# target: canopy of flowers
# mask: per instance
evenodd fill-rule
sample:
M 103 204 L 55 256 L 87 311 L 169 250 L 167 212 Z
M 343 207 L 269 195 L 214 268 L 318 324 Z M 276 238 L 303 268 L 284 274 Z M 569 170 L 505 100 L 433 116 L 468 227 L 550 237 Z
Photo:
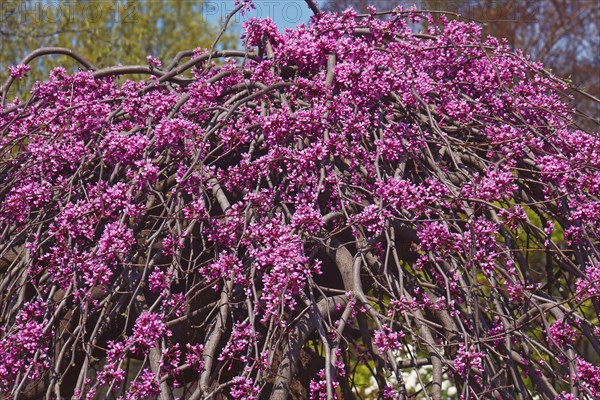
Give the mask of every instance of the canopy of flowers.
M 6 103 L 11 82 L 26 73 L 32 58 L 64 49 L 42 49 L 11 70 L 12 78 L 3 86 L 0 133 L 0 394 L 22 398 L 211 398 L 360 398 L 359 374 L 372 376 L 382 398 L 405 399 L 411 395 L 402 374 L 430 365 L 429 373 L 420 375 L 420 395 L 443 399 L 442 381 L 449 381 L 464 398 L 598 398 L 600 394 L 600 246 L 600 137 L 577 129 L 564 94 L 565 84 L 495 38 L 482 38 L 479 25 L 399 9 L 391 13 L 366 15 L 317 13 L 310 24 L 281 34 L 270 19 L 250 19 L 245 25 L 246 50 L 199 50 L 181 54 L 166 67 L 151 57 L 146 65 L 97 69 L 82 59 L 83 69 L 73 75 L 60 68 L 32 88 L 28 101 Z M 150 75 L 147 81 L 117 80 L 133 73 Z

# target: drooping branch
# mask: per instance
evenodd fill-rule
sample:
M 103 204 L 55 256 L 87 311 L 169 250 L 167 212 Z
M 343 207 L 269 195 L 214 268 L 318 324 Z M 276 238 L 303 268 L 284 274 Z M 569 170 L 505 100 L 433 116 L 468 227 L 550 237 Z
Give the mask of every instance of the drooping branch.
M 315 307 L 310 306 L 305 309 L 301 316 L 287 335 L 281 347 L 282 354 L 270 398 L 272 400 L 287 400 L 289 397 L 291 382 L 296 373 L 299 361 L 300 351 L 305 344 L 308 338 L 315 330 L 321 319 L 331 318 L 336 319 L 341 313 L 348 300 L 347 296 L 341 295 L 321 299 Z
M 314 15 L 318 15 L 320 12 L 320 11 L 317 4 L 314 0 L 305 0 L 306 3 L 308 7 L 313 13 Z
M 76 52 L 71 49 L 59 47 L 45 47 L 34 50 L 21 60 L 20 65 L 28 65 L 36 58 L 48 55 L 65 55 L 75 60 L 88 70 L 93 71 L 98 70 L 95 66 Z M 9 76 L 0 90 L 2 97 L 2 106 L 4 106 L 6 101 L 6 97 L 11 86 L 15 79 L 13 76 Z

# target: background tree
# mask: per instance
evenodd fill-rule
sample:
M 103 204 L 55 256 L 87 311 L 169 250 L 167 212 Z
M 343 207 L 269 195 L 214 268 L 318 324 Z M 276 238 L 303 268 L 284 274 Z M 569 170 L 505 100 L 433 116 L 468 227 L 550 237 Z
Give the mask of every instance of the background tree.
M 600 397 L 600 291 L 600 143 L 597 135 L 577 129 L 571 110 L 560 95 L 567 88 L 542 67 L 492 38 L 482 38 L 480 25 L 402 11 L 382 18 L 317 13 L 310 26 L 280 34 L 270 20 L 249 20 L 244 29 L 245 50 L 200 51 L 184 54 L 162 67 L 131 65 L 96 68 L 74 53 L 70 54 L 88 69 L 71 75 L 61 68 L 54 70 L 47 81 L 36 84 L 28 102 L 3 102 L 0 122 L 0 392 L 20 398 L 219 398 L 250 399 L 361 398 L 358 378 L 369 372 L 380 398 L 445 397 L 445 381 L 463 398 L 591 399 Z M 404 378 L 414 370 L 421 386 L 410 393 Z M 120 82 L 116 76 L 149 74 L 149 80 Z M 545 253 L 545 265 L 530 262 L 534 251 Z M 27 72 L 27 64 L 9 70 L 15 79 Z M 236 10 L 252 7 L 246 0 Z
M 33 0 L 15 1 L 0 0 L 0 69 L 2 82 L 8 77 L 7 67 L 18 64 L 23 57 L 39 47 L 56 46 L 75 50 L 98 68 L 119 64 L 127 65 L 145 63 L 148 55 L 161 59 L 172 59 L 178 52 L 198 47 L 209 48 L 221 27 L 207 21 L 205 17 L 214 11 L 209 4 L 201 1 L 172 0 L 164 1 L 149 1 L 129 0 L 125 2 L 99 0 L 42 2 Z M 36 80 L 43 80 L 53 67 L 79 68 L 79 64 L 63 54 L 42 58 L 31 64 L 32 69 L 28 75 L 28 80 L 19 83 L 22 88 L 31 87 Z M 233 47 L 240 37 L 232 27 L 219 42 L 221 46 Z M 21 95 L 25 93 L 15 91 Z

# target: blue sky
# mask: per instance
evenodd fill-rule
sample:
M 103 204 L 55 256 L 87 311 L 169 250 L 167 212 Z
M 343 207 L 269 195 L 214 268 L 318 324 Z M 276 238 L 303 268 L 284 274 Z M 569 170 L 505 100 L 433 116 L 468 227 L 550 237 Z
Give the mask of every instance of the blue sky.
M 246 18 L 256 17 L 261 18 L 270 17 L 277 25 L 281 32 L 286 28 L 295 28 L 298 24 L 307 23 L 312 13 L 308 8 L 304 0 L 253 0 L 256 8 L 242 17 L 239 13 L 236 17 L 236 23 L 241 24 Z M 217 23 L 233 10 L 234 6 L 234 0 L 207 0 L 204 4 L 204 16 L 208 21 Z

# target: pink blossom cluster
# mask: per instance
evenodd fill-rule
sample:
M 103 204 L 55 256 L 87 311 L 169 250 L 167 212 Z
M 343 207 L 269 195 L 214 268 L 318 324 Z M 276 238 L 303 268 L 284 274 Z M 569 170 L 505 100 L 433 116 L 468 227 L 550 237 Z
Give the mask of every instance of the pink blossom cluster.
M 589 362 L 579 357 L 576 359 L 577 365 L 577 378 L 581 383 L 584 390 L 588 394 L 593 398 L 597 398 L 600 397 L 600 367 Z
M 238 376 L 233 378 L 231 391 L 230 392 L 232 398 L 242 400 L 257 400 L 260 392 L 260 387 L 253 382 L 252 378 L 248 378 L 243 376 Z
M 186 344 L 187 350 L 186 364 L 195 367 L 196 371 L 201 372 L 204 368 L 204 362 L 202 358 L 204 347 L 200 344 L 192 345 L 189 343 Z
M 325 370 L 322 369 L 318 372 L 317 377 L 310 382 L 310 400 L 324 400 L 328 399 L 327 379 L 325 377 Z M 332 388 L 334 399 L 339 399 L 338 393 L 336 389 L 339 387 L 339 383 L 336 379 L 330 382 Z
M 551 324 L 546 331 L 551 346 L 558 346 L 562 348 L 576 341 L 577 337 L 577 333 L 568 323 L 563 320 L 559 320 Z
M 129 355 L 135 354 L 147 356 L 152 348 L 158 348 L 160 340 L 172 336 L 172 332 L 167 329 L 162 316 L 151 312 L 143 312 L 137 319 L 131 335 L 123 341 L 113 341 L 108 343 L 106 363 L 98 375 L 98 382 L 102 384 L 119 385 L 126 377 L 123 363 Z M 127 397 L 133 399 L 142 399 L 157 394 L 158 383 L 157 374 L 145 368 L 131 384 Z M 169 372 L 178 367 L 180 362 L 179 344 L 175 344 L 172 348 L 162 352 L 161 362 L 163 371 Z M 193 347 L 189 349 L 193 353 L 201 350 Z M 191 359 L 196 363 L 198 361 Z
M 5 326 L 0 327 L 0 351 L 2 355 L 0 362 L 0 392 L 7 392 L 12 389 L 10 385 L 18 376 L 24 375 L 31 380 L 39 379 L 43 371 L 49 369 L 51 364 L 48 355 L 51 337 L 53 333 L 44 319 L 45 307 L 41 302 L 25 303 L 16 317 L 15 321 L 10 330 L 7 330 Z
M 461 343 L 459 346 L 453 366 L 456 373 L 463 377 L 472 376 L 478 383 L 482 384 L 482 377 L 480 374 L 485 371 L 484 364 L 486 357 L 485 353 L 476 351 L 472 347 L 467 349 L 465 345 Z
M 397 351 L 402 349 L 403 347 L 401 340 L 405 335 L 403 332 L 395 330 L 385 325 L 382 330 L 377 330 L 374 335 L 374 343 L 377 348 L 381 354 L 385 354 L 389 351 Z
M 288 227 L 281 225 L 276 220 L 264 221 L 248 226 L 248 236 L 244 240 L 248 247 L 248 255 L 253 260 L 252 265 L 257 271 L 257 276 L 262 276 L 263 288 L 262 296 L 258 300 L 257 306 L 264 308 L 264 321 L 273 317 L 277 320 L 283 308 L 294 310 L 296 306 L 295 296 L 301 292 L 309 276 L 320 273 L 319 263 L 310 262 L 304 253 L 302 242 L 297 235 L 292 234 Z
M 234 325 L 230 339 L 221 352 L 219 357 L 221 361 L 228 360 L 238 360 L 244 362 L 248 362 L 247 353 L 255 343 L 258 335 L 253 330 L 252 326 L 245 322 L 239 322 Z
M 583 301 L 591 297 L 595 297 L 600 296 L 600 264 L 596 264 L 587 266 L 585 270 L 585 275 L 577 280 L 576 285 L 577 292 L 576 293 L 576 297 L 579 301 Z
M 162 66 L 162 64 L 160 60 L 155 57 L 151 56 L 147 56 L 147 62 L 150 67 L 159 68 L 163 67 Z
M 155 346 L 158 340 L 164 336 L 170 336 L 171 334 L 167 329 L 160 315 L 149 312 L 143 312 L 137 319 L 134 327 L 131 342 L 135 345 L 131 348 L 134 351 L 138 348 L 142 350 Z
M 136 380 L 132 382 L 125 398 L 127 400 L 141 400 L 151 398 L 159 394 L 159 386 L 155 375 L 149 369 L 144 369 Z
M 20 64 L 15 66 L 10 66 L 8 67 L 11 77 L 18 79 L 22 79 L 31 68 L 29 65 L 24 64 Z

